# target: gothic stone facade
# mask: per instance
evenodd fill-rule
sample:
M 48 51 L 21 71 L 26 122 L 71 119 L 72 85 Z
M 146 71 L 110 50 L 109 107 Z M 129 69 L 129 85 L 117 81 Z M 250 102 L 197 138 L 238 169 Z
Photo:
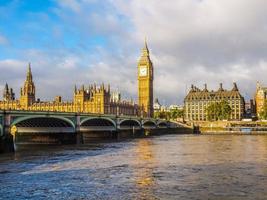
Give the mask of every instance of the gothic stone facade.
M 206 109 L 210 104 L 211 103 L 216 102 L 220 102 L 225 100 L 230 106 L 232 110 L 230 118 L 230 120 L 241 120 L 244 113 L 244 108 L 245 102 L 243 97 L 240 93 L 236 84 L 235 82 L 232 90 L 227 90 L 223 89 L 222 84 L 220 84 L 220 88 L 216 91 L 210 91 L 207 89 L 207 85 L 205 83 L 205 88 L 202 90 L 192 85 L 191 89 L 187 95 L 184 100 L 185 108 L 185 120 L 188 121 L 207 121 L 207 113 Z
M 110 87 L 105 87 L 103 83 L 99 88 L 95 85 L 91 85 L 86 88 L 83 86 L 78 90 L 75 85 L 73 96 L 73 102 L 62 102 L 62 98 L 58 95 L 53 102 L 43 102 L 36 98 L 35 84 L 34 84 L 30 65 L 29 65 L 26 79 L 24 85 L 21 89 L 20 94 L 20 98 L 16 100 L 12 88 L 10 90 L 6 84 L 3 95 L 3 101 L 0 101 L 0 109 L 5 110 L 26 110 L 37 111 L 70 112 L 93 113 L 106 114 L 123 115 L 127 115 L 136 116 L 140 114 L 139 107 L 138 105 L 133 103 L 132 101 L 114 100 L 111 97 Z
M 143 112 L 142 115 L 146 117 L 153 117 L 154 113 L 153 106 L 153 81 L 154 79 L 153 64 L 150 58 L 149 50 L 148 49 L 147 44 L 145 41 L 145 45 L 142 50 L 142 54 L 138 63 L 138 105 L 142 108 Z

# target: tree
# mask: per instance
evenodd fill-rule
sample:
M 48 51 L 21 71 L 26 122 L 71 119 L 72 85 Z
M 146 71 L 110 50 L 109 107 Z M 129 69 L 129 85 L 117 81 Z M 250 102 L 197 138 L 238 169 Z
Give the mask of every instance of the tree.
M 154 118 L 164 119 L 169 120 L 171 117 L 171 113 L 166 111 L 157 111 L 159 112 L 154 112 Z
M 220 115 L 219 119 L 223 120 L 224 119 L 229 119 L 231 114 L 232 110 L 229 104 L 224 100 L 225 101 L 220 102 Z
M 170 110 L 170 118 L 176 120 L 174 119 L 181 118 L 182 118 L 184 114 L 184 110 L 178 109 L 177 108 L 175 109 Z
M 230 106 L 229 105 L 226 101 L 222 101 L 220 102 L 214 102 L 209 105 L 206 109 L 207 113 L 207 117 L 209 121 L 214 120 L 218 120 L 229 119 L 230 116 L 232 111 Z
M 217 120 L 216 116 L 218 115 L 216 108 L 218 107 L 217 103 L 216 102 L 214 103 L 210 103 L 208 107 L 206 109 L 207 113 L 207 117 L 209 121 L 213 120 Z
M 182 118 L 184 114 L 184 110 L 182 110 L 175 108 L 177 109 L 173 109 L 169 111 L 160 111 L 154 112 L 154 118 L 157 118 L 169 120 L 171 119 L 176 120 L 178 118 Z

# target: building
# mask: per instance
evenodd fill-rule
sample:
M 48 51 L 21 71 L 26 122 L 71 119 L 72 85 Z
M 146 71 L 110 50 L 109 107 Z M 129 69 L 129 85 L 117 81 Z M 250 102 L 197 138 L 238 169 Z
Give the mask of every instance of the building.
M 234 82 L 232 90 L 225 90 L 222 85 L 221 83 L 219 89 L 216 91 L 208 91 L 206 83 L 204 89 L 202 90 L 192 85 L 191 89 L 187 95 L 184 100 L 185 112 L 185 120 L 188 121 L 207 121 L 207 112 L 206 108 L 211 104 L 209 103 L 225 101 L 230 105 L 232 111 L 230 116 L 230 120 L 241 120 L 243 116 L 244 112 L 244 106 L 245 102 L 243 97 L 240 93 L 236 84 Z
M 154 112 L 158 112 L 162 111 L 162 106 L 159 101 L 158 98 L 156 98 L 154 103 L 153 108 Z
M 266 103 L 267 93 L 267 87 L 263 87 L 258 81 L 256 86 L 255 103 L 255 109 L 257 117 L 261 118 L 260 117 L 260 113 L 262 112 L 265 101 Z
M 12 88 L 9 89 L 9 87 L 7 83 L 6 83 L 3 94 L 3 100 L 6 101 L 14 101 L 15 99 L 15 93 L 14 93 Z
M 106 114 L 123 115 L 127 115 L 136 116 L 140 114 L 139 106 L 132 101 L 126 101 L 120 99 L 120 95 L 115 99 L 111 95 L 110 86 L 106 87 L 103 84 L 98 87 L 95 85 L 90 85 L 86 88 L 83 84 L 79 89 L 75 86 L 73 94 L 73 101 L 69 102 L 63 102 L 61 96 L 56 96 L 54 101 L 50 102 L 44 102 L 37 99 L 36 101 L 36 91 L 34 83 L 30 64 L 29 64 L 25 82 L 23 86 L 20 91 L 20 98 L 16 100 L 15 95 L 11 87 L 9 90 L 8 84 L 6 84 L 3 95 L 3 99 L 0 103 L 0 109 L 5 110 L 19 110 L 42 111 L 65 112 L 95 113 Z
M 15 95 L 11 87 L 10 90 L 7 83 L 3 93 L 3 99 L 0 103 L 0 109 L 7 110 L 22 110 L 64 112 L 96 113 L 103 114 L 126 115 L 134 116 L 153 117 L 153 66 L 150 57 L 146 41 L 141 56 L 138 62 L 138 104 L 135 104 L 131 99 L 130 101 L 122 100 L 120 92 L 111 92 L 109 84 L 107 87 L 103 84 L 98 87 L 94 84 L 87 87 L 83 85 L 79 88 L 75 86 L 73 94 L 73 101 L 62 101 L 62 96 L 56 96 L 53 102 L 44 102 L 39 99 L 36 99 L 36 91 L 30 64 L 29 64 L 25 82 L 20 91 L 20 95 L 19 99 L 15 99 Z
M 111 97 L 111 101 L 116 102 L 121 102 L 121 93 L 118 91 L 114 91 L 116 92 L 112 92 Z
M 184 106 L 183 105 L 170 105 L 168 108 L 169 111 L 176 110 L 180 110 L 181 112 L 184 108 Z
M 247 102 L 245 102 L 245 118 L 254 118 L 255 116 L 255 104 L 253 99 L 251 99 Z
M 153 68 L 153 64 L 150 58 L 149 51 L 147 45 L 145 41 L 145 45 L 142 50 L 142 54 L 140 59 L 138 63 L 138 106 L 139 104 L 141 111 L 142 109 L 142 115 L 145 117 L 153 117 L 153 89 L 153 81 L 154 77 Z

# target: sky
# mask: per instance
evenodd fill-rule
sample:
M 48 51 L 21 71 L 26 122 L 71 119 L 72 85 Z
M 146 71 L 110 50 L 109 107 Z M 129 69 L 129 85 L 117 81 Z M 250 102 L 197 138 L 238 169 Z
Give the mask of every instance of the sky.
M 72 100 L 74 85 L 110 83 L 113 90 L 120 90 L 123 97 L 128 99 L 132 98 L 137 99 L 137 63 L 144 45 L 144 39 L 147 38 L 155 73 L 154 86 L 154 96 L 159 99 L 162 104 L 181 104 L 192 83 L 202 89 L 206 82 L 209 90 L 218 90 L 219 83 L 223 83 L 224 89 L 232 89 L 232 83 L 236 82 L 242 94 L 246 99 L 253 98 L 257 81 L 267 86 L 267 0 L 170 0 L 166 1 L 158 0 L 51 0 L 0 0 L 0 92 L 6 82 L 15 89 L 16 97 L 19 97 L 19 89 L 22 85 L 26 75 L 27 66 L 30 61 L 37 92 L 37 98 L 44 100 L 51 100 L 57 95 L 61 95 L 64 100 Z

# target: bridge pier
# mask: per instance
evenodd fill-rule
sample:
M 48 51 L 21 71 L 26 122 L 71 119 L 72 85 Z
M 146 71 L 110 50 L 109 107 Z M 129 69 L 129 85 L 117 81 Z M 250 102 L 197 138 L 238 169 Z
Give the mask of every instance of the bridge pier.
M 13 152 L 15 151 L 14 146 L 13 136 L 10 134 L 3 136 L 0 138 L 0 153 L 8 153 Z
M 142 129 L 121 129 L 117 131 L 117 138 L 118 140 L 128 138 L 135 138 L 142 137 L 144 134 L 144 130 Z
M 88 131 L 84 132 L 81 132 L 80 135 L 82 143 L 88 143 L 96 141 L 112 139 L 116 139 L 117 135 L 116 131 Z
M 13 152 L 15 151 L 14 144 L 14 139 L 12 134 L 11 136 L 10 129 L 10 115 L 8 115 L 5 113 L 4 112 L 1 116 L 1 127 L 0 144 L 0 153 L 8 153 Z

